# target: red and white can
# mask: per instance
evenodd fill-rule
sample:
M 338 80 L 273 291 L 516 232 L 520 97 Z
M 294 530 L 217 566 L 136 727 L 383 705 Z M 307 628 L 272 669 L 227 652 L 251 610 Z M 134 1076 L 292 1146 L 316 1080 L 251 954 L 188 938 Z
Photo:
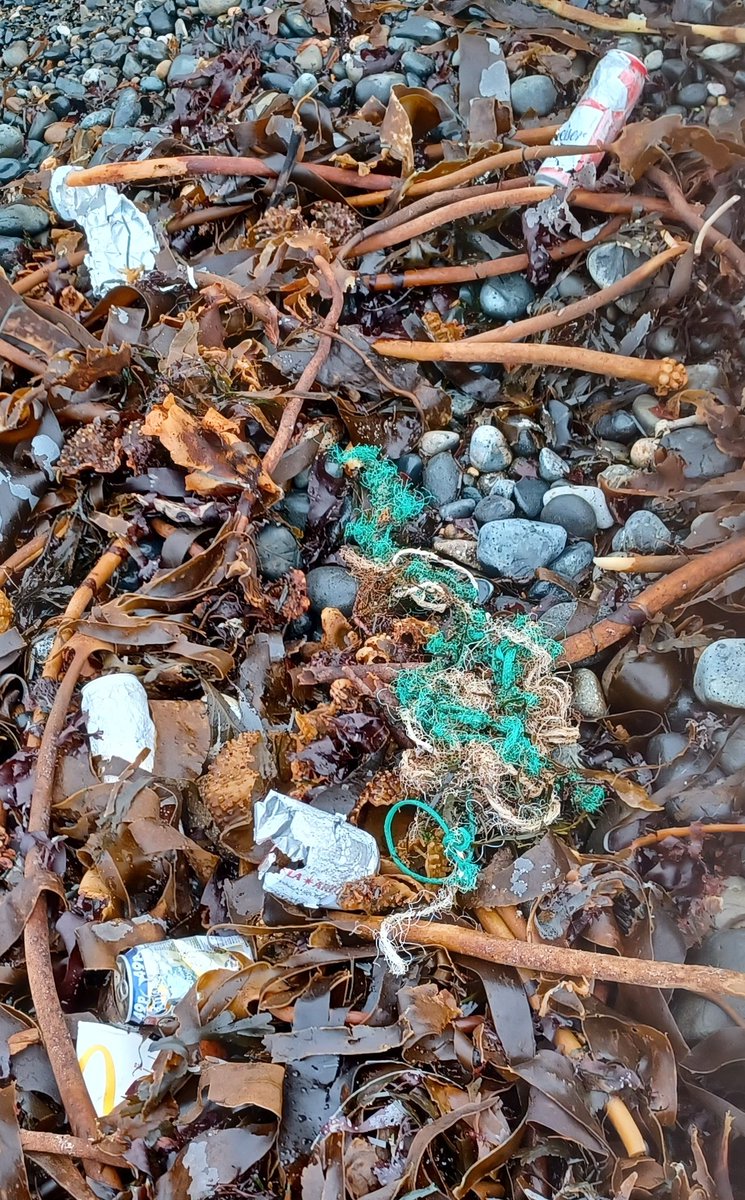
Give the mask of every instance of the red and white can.
M 568 119 L 561 127 L 551 143 L 557 145 L 592 145 L 609 143 L 620 133 L 641 95 L 648 72 L 642 61 L 631 54 L 618 49 L 612 49 L 598 62 L 585 92 Z M 539 184 L 566 187 L 582 168 L 591 163 L 597 165 L 602 161 L 603 152 L 545 159 L 535 178 Z

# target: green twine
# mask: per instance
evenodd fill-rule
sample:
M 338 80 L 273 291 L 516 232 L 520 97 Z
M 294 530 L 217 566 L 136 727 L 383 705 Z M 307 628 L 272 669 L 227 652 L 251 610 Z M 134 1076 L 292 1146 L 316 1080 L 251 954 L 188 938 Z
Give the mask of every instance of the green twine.
M 388 562 L 399 548 L 394 540 L 393 534 L 421 514 L 426 506 L 425 500 L 405 483 L 395 465 L 377 447 L 361 445 L 342 452 L 338 446 L 331 451 L 331 460 L 342 466 L 354 466 L 358 471 L 360 483 L 368 491 L 370 507 L 347 523 L 346 536 L 355 541 L 366 556 L 377 562 Z
M 469 826 L 450 827 L 441 814 L 424 801 L 413 799 L 405 799 L 394 804 L 388 811 L 384 826 L 384 832 L 388 853 L 397 867 L 413 879 L 425 885 L 451 885 L 462 891 L 472 891 L 476 885 L 480 869 L 473 860 L 473 845 L 476 831 L 474 823 L 469 813 Z M 438 824 L 443 832 L 443 851 L 454 870 L 449 876 L 437 878 L 425 876 L 413 870 L 398 855 L 392 832 L 393 822 L 397 813 L 406 807 L 418 808 Z

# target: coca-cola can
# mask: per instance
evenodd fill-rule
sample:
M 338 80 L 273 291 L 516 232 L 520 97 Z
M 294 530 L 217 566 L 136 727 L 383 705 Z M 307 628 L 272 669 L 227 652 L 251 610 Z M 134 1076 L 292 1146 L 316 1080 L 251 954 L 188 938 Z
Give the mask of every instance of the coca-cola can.
M 641 95 L 648 72 L 642 61 L 630 53 L 613 48 L 598 62 L 585 92 L 568 120 L 560 127 L 551 144 L 563 146 L 608 144 L 620 133 Z M 566 187 L 587 164 L 597 165 L 602 161 L 603 151 L 563 157 L 547 158 L 535 176 L 539 184 Z

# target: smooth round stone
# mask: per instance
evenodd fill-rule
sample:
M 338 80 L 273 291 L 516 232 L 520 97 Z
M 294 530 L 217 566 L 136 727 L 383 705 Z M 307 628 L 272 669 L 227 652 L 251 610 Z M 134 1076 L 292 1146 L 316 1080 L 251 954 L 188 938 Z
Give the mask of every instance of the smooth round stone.
M 48 110 L 44 110 L 35 116 L 29 128 L 28 136 L 29 140 L 37 141 L 42 139 L 45 129 L 55 121 L 55 114 Z
M 666 713 L 680 690 L 682 682 L 680 667 L 675 654 L 666 654 L 650 651 L 645 653 L 631 652 L 625 656 L 610 683 L 608 697 L 612 711 L 632 714 L 638 712 Z
M 166 3 L 153 9 L 149 16 L 149 23 L 152 29 L 154 35 L 166 35 L 174 31 L 176 16 L 175 4 Z
M 348 80 L 339 80 L 331 86 L 327 94 L 326 103 L 330 108 L 339 107 L 347 103 L 350 99 L 352 94 L 353 86 Z
M 480 526 L 492 521 L 497 521 L 507 519 L 513 516 L 515 512 L 515 506 L 511 500 L 495 495 L 491 495 L 480 500 L 473 510 L 473 517 Z
M 172 86 L 185 81 L 191 77 L 196 71 L 198 66 L 198 59 L 195 55 L 184 53 L 176 56 L 172 62 L 168 74 L 168 83 Z
M 438 453 L 455 450 L 460 442 L 460 436 L 457 432 L 445 430 L 426 431 L 419 440 L 418 447 L 420 453 L 426 457 L 431 457 Z
M 133 88 L 125 88 L 119 93 L 112 117 L 111 126 L 114 129 L 128 128 L 134 126 L 142 113 L 142 107 L 139 100 L 138 92 Z
M 599 418 L 595 426 L 595 431 L 598 436 L 605 439 L 618 442 L 625 445 L 630 443 L 638 437 L 639 429 L 637 424 L 632 415 L 620 409 L 620 411 L 605 414 Z
M 659 441 L 655 438 L 640 438 L 631 446 L 629 456 L 631 465 L 639 469 L 650 469 L 655 466 L 657 453 L 659 446 Z
M 646 257 L 637 255 L 627 248 L 616 242 L 608 242 L 592 247 L 587 256 L 587 270 L 598 288 L 606 288 L 622 279 L 647 261 Z
M 403 52 L 401 59 L 401 65 L 406 71 L 415 75 L 420 79 L 426 79 L 432 74 L 433 68 L 433 63 L 431 57 L 412 50 Z
M 556 88 L 551 79 L 544 75 L 528 75 L 513 82 L 511 88 L 511 98 L 513 110 L 519 117 L 531 112 L 540 117 L 547 116 L 552 113 L 557 103 L 558 96 Z
M 565 636 L 567 627 L 577 610 L 577 602 L 573 600 L 559 602 L 552 606 L 547 612 L 543 613 L 540 619 L 540 627 L 545 636 L 552 638 L 561 638 Z
M 405 76 L 397 72 L 380 72 L 382 73 L 362 77 L 355 87 L 355 102 L 361 106 L 373 97 L 383 104 L 387 104 L 394 86 L 406 84 Z
M 551 564 L 551 570 L 562 577 L 569 579 L 576 579 L 592 565 L 595 553 L 593 543 L 586 541 L 578 541 L 567 547 Z
M 293 86 L 293 81 L 292 76 L 278 72 L 266 72 L 262 74 L 262 81 L 266 88 L 275 91 L 288 94 Z M 172 81 L 169 74 L 169 83 L 173 82 Z
M 561 279 L 556 287 L 560 298 L 567 300 L 575 300 L 583 298 L 587 293 L 587 287 L 584 280 L 580 274 L 575 272 L 570 272 Z
M 415 50 L 418 44 L 414 39 L 395 36 L 389 37 L 388 46 L 389 51 L 395 51 L 410 52 Z
M 300 75 L 290 88 L 289 94 L 292 99 L 298 101 L 315 92 L 317 88 L 317 80 L 315 75 L 307 72 Z
M 632 414 L 645 434 L 654 435 L 659 418 L 658 410 L 661 401 L 656 397 L 645 393 L 636 397 L 632 404 Z
M 601 684 L 594 672 L 586 668 L 577 668 L 572 673 L 571 682 L 574 707 L 581 717 L 590 720 L 600 720 L 607 714 L 607 704 Z
M 695 670 L 693 685 L 696 696 L 702 703 L 720 705 L 745 710 L 745 639 L 733 638 L 719 640 L 712 643 L 703 651 Z
M 23 65 L 28 58 L 29 52 L 28 42 L 21 40 L 12 43 L 3 50 L 2 59 L 4 65 L 10 69 L 15 69 Z
M 234 7 L 234 0 L 198 0 L 198 7 L 200 12 L 207 17 L 216 18 L 227 13 L 230 8 Z
M 308 596 L 314 612 L 321 613 L 324 608 L 334 607 L 348 617 L 352 615 L 358 589 L 357 581 L 348 570 L 340 566 L 330 565 L 313 568 L 307 574 L 306 583 Z
M 726 454 L 719 449 L 712 434 L 705 427 L 689 427 L 671 431 L 661 439 L 661 448 L 680 456 L 685 464 L 683 471 L 684 478 L 694 480 L 705 480 L 724 475 L 739 466 L 739 460 Z
M 715 927 L 719 929 L 727 928 L 736 922 L 740 924 L 742 918 L 745 914 L 745 880 L 740 876 L 728 876 L 722 881 L 723 887 L 717 899 L 721 907 L 717 912 L 713 914 Z
M 512 461 L 512 454 L 504 434 L 496 426 L 486 425 L 480 425 L 475 428 L 472 434 L 469 446 L 469 461 L 471 466 L 484 473 L 499 472 L 509 467 Z
M 711 43 L 698 50 L 696 55 L 702 60 L 719 64 L 727 62 L 739 57 L 741 50 L 741 46 L 734 43 Z
M 450 452 L 444 452 L 435 455 L 427 462 L 423 474 L 423 488 L 433 496 L 439 507 L 449 503 L 457 498 L 461 483 L 461 470 Z
M 534 518 L 538 517 L 543 506 L 545 495 L 549 487 L 543 480 L 526 477 L 518 480 L 515 485 L 513 496 L 517 507 L 523 515 L 529 518 Z
M 406 477 L 413 484 L 417 485 L 422 482 L 424 468 L 422 460 L 419 455 L 412 453 L 404 453 L 397 461 L 396 465 L 400 473 Z
M 727 736 L 719 758 L 719 763 L 725 774 L 732 774 L 745 768 L 745 726 L 741 725 L 734 727 Z
M 650 349 L 657 355 L 661 357 L 672 356 L 676 353 L 678 341 L 677 333 L 671 326 L 661 326 L 650 335 L 648 342 Z
M 476 506 L 476 500 L 469 498 L 462 498 L 444 505 L 440 507 L 439 513 L 443 521 L 451 521 L 469 518 L 473 513 Z
M 282 511 L 290 524 L 301 530 L 305 530 L 310 504 L 310 500 L 306 491 L 291 491 L 285 498 L 281 506 Z
M 720 366 L 713 362 L 692 364 L 688 365 L 688 387 L 693 389 L 712 390 L 726 385 L 726 380 Z
M 560 480 L 568 475 L 570 468 L 552 449 L 545 447 L 539 452 L 538 463 L 538 469 L 540 477 L 549 484 Z
M 146 76 L 141 80 L 140 87 L 141 91 L 148 93 L 160 93 L 166 89 L 166 85 L 164 81 L 155 74 Z
M 486 316 L 505 321 L 512 321 L 522 318 L 535 298 L 535 291 L 526 278 L 520 274 L 516 273 L 484 282 L 480 290 L 479 301 L 482 311 Z
M 14 126 L 0 122 L 0 157 L 11 159 L 16 159 L 22 155 L 24 146 L 24 140 L 22 132 Z
M 656 49 L 647 54 L 643 61 L 648 71 L 654 71 L 658 70 L 662 67 L 664 60 L 664 55 L 662 50 Z
M 437 22 L 423 17 L 411 16 L 396 25 L 396 32 L 399 37 L 408 38 L 419 44 L 433 44 L 441 40 L 444 35 L 444 30 Z
M 301 562 L 300 548 L 293 534 L 286 527 L 277 525 L 268 525 L 261 530 L 256 540 L 256 546 L 260 572 L 265 579 L 277 580 L 291 570 L 300 566 Z
M 704 105 L 706 101 L 708 94 L 705 84 L 693 83 L 684 86 L 678 90 L 677 95 L 678 102 L 686 109 L 695 109 Z
M 50 222 L 49 215 L 39 206 L 19 202 L 14 204 L 0 207 L 0 236 L 37 236 L 49 229 Z
M 95 110 L 84 117 L 80 122 L 80 128 L 86 130 L 98 127 L 106 128 L 110 125 L 113 114 L 113 108 L 104 108 Z
M 490 522 L 482 526 L 479 532 L 477 547 L 478 562 L 486 572 L 515 580 L 526 580 L 531 578 L 539 567 L 546 566 L 561 553 L 566 544 L 567 536 L 565 530 L 559 526 L 533 521 L 512 518 Z
M 718 1004 L 702 995 L 677 990 L 671 1002 L 671 1010 L 682 1035 L 688 1044 L 694 1044 L 716 1032 L 735 1029 L 731 1020 Z M 708 935 L 703 941 L 700 947 L 689 952 L 686 960 L 696 964 L 723 968 L 740 972 L 745 971 L 745 929 L 724 929 Z M 741 1017 L 745 1018 L 745 999 L 728 996 L 727 1001 Z
M 16 158 L 10 158 L 0 157 L 0 183 L 9 183 L 20 177 L 28 168 Z
M 514 481 L 503 476 L 496 477 L 485 475 L 479 479 L 479 483 L 485 483 L 488 487 L 486 494 L 490 496 L 495 495 L 500 496 L 506 499 L 512 499 L 514 494 L 515 486 Z
M 299 52 L 296 56 L 295 61 L 299 70 L 304 73 L 309 73 L 315 76 L 319 74 L 323 68 L 323 56 L 318 46 L 313 43 Z
M 674 540 L 670 531 L 663 521 L 654 513 L 647 510 L 638 510 L 630 515 L 624 526 L 615 533 L 612 542 L 613 552 L 626 554 L 634 552 L 644 554 L 658 554 L 668 552 L 672 549 Z
M 298 37 L 308 37 L 314 35 L 314 31 L 312 26 L 303 14 L 299 8 L 287 10 L 283 17 L 285 23 L 290 33 Z
M 547 495 L 547 501 L 562 495 L 572 495 L 579 496 L 588 503 L 594 511 L 598 529 L 612 528 L 614 522 L 601 488 L 590 485 L 581 485 L 559 484 L 552 487 Z
M 597 531 L 597 523 L 593 509 L 581 496 L 568 494 L 550 499 L 541 512 L 541 521 L 547 523 L 560 526 L 565 530 L 568 536 L 584 539 L 592 539 Z
M 153 38 L 141 38 L 137 45 L 137 51 L 140 56 L 156 64 L 168 58 L 168 52 L 163 42 Z

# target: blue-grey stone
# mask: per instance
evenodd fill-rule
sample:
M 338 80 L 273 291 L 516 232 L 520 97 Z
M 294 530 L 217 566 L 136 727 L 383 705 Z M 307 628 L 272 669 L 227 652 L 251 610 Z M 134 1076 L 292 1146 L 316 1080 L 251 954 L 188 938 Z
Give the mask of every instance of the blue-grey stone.
M 23 238 L 15 237 L 0 236 L 0 266 L 8 273 L 18 265 L 18 251 L 23 245 Z
M 745 639 L 731 638 L 713 642 L 705 648 L 697 664 L 693 684 L 696 695 L 702 703 L 720 705 L 741 709 L 745 709 Z
M 637 439 L 640 431 L 637 423 L 631 414 L 623 410 L 607 413 L 600 417 L 595 425 L 595 433 L 599 437 L 623 444 L 629 444 Z
M 439 512 L 440 516 L 443 521 L 449 521 L 468 518 L 472 515 L 476 506 L 475 500 L 468 498 L 462 498 L 441 506 Z
M 345 104 L 350 100 L 353 90 L 353 84 L 345 78 L 334 83 L 330 88 L 326 97 L 326 102 L 329 107 L 340 107 Z
M 113 114 L 113 108 L 108 107 L 95 110 L 81 119 L 80 124 L 80 128 L 86 130 L 98 127 L 102 127 L 106 128 L 110 125 Z
M 55 122 L 57 118 L 55 113 L 47 109 L 37 113 L 34 117 L 29 128 L 28 135 L 29 140 L 39 141 L 43 139 L 43 135 L 46 129 Z
M 8 183 L 13 181 L 23 175 L 28 168 L 16 158 L 10 158 L 0 157 L 0 183 Z
M 446 504 L 456 499 L 460 488 L 461 480 L 461 470 L 450 452 L 443 452 L 432 457 L 426 464 L 423 474 L 423 488 L 432 495 L 439 506 Z
M 137 78 L 141 75 L 143 68 L 141 62 L 133 53 L 129 52 L 124 59 L 121 70 L 125 79 L 130 80 Z
M 174 29 L 176 17 L 176 12 L 175 5 L 166 0 L 166 3 L 159 6 L 153 9 L 149 16 L 148 22 L 155 35 L 165 35 L 171 33 Z
M 513 110 L 519 117 L 531 111 L 541 118 L 552 113 L 557 103 L 557 93 L 556 88 L 549 76 L 541 75 L 529 75 L 515 81 L 511 87 L 511 97 Z
M 308 37 L 314 35 L 314 29 L 307 19 L 299 9 L 292 9 L 284 13 L 283 19 L 291 34 L 297 37 Z
M 23 133 L 13 125 L 4 123 L 0 123 L 0 157 L 7 159 L 17 159 L 23 154 L 24 142 Z
M 677 93 L 677 100 L 684 108 L 693 109 L 703 106 L 708 98 L 708 92 L 705 84 L 693 83 L 680 88 Z
M 137 53 L 142 57 L 156 64 L 168 58 L 168 52 L 163 42 L 151 37 L 145 37 L 140 39 L 137 45 Z
M 544 497 L 548 489 L 548 485 L 545 481 L 538 479 L 525 477 L 518 480 L 515 485 L 513 496 L 516 505 L 523 515 L 530 518 L 535 518 L 539 516 L 544 502 Z
M 301 560 L 299 545 L 290 530 L 280 525 L 268 525 L 261 530 L 256 539 L 256 547 L 260 571 L 263 576 L 270 580 L 279 579 L 289 571 L 300 566 Z
M 125 88 L 119 94 L 115 105 L 111 123 L 113 129 L 127 128 L 135 125 L 142 113 L 142 109 L 137 91 L 133 88 Z
M 593 247 L 587 255 L 587 270 L 597 287 L 604 288 L 611 286 L 645 263 L 649 256 L 639 255 L 617 242 L 606 242 Z
M 541 513 L 541 520 L 551 524 L 561 526 L 569 536 L 585 539 L 592 539 L 597 531 L 597 523 L 595 514 L 590 504 L 579 495 L 569 495 L 565 494 L 549 499 Z
M 290 92 L 294 81 L 292 76 L 279 72 L 264 72 L 261 77 L 262 82 L 267 89 L 287 94 Z M 169 72 L 169 83 L 173 82 Z
M 661 447 L 678 455 L 683 459 L 684 465 L 683 474 L 686 479 L 699 480 L 706 480 L 726 474 L 740 465 L 739 460 L 721 451 L 709 430 L 701 426 L 677 429 L 667 434 L 661 439 Z
M 64 76 L 58 76 L 54 86 L 66 99 L 81 102 L 86 99 L 86 89 L 82 83 L 75 79 Z M 68 108 L 64 115 L 66 116 L 70 109 Z
M 498 495 L 491 495 L 481 499 L 473 512 L 474 518 L 479 525 L 483 525 L 493 521 L 504 520 L 513 516 L 515 512 L 515 506 L 512 501 Z
M 29 53 L 28 43 L 23 40 L 19 40 L 12 43 L 3 50 L 2 59 L 5 66 L 11 69 L 15 69 L 23 65 L 27 60 Z
M 410 482 L 416 485 L 422 482 L 423 474 L 423 463 L 422 459 L 419 455 L 412 453 L 405 453 L 397 460 L 396 465 L 400 473 L 406 477 Z
M 562 460 L 552 449 L 546 447 L 541 450 L 539 454 L 538 464 L 539 474 L 542 479 L 549 483 L 556 482 L 569 474 L 569 465 Z
M 490 522 L 480 528 L 477 545 L 477 558 L 484 571 L 515 580 L 523 580 L 531 578 L 539 567 L 545 566 L 559 555 L 566 545 L 567 534 L 561 526 L 534 521 L 514 518 Z
M 656 554 L 669 552 L 673 545 L 673 537 L 667 526 L 655 513 L 642 509 L 631 514 L 623 527 L 616 532 L 612 540 L 612 548 L 615 553 L 626 554 L 634 552 L 644 554 Z
M 512 455 L 504 434 L 496 426 L 486 425 L 480 425 L 475 428 L 472 434 L 469 446 L 469 461 L 471 466 L 484 473 L 504 471 L 512 463 Z
M 45 210 L 33 204 L 19 202 L 0 208 L 0 236 L 36 236 L 44 232 L 49 228 L 50 220 Z
M 159 93 L 165 90 L 166 86 L 165 82 L 156 75 L 148 75 L 141 80 L 140 87 L 141 91 L 147 93 Z
M 448 430 L 428 430 L 420 437 L 418 445 L 419 452 L 427 458 L 441 452 L 454 450 L 459 446 L 460 436 L 457 432 Z
M 358 591 L 357 581 L 348 570 L 339 566 L 329 565 L 316 567 L 308 571 L 306 579 L 307 592 L 313 611 L 320 613 L 324 608 L 331 607 L 338 609 L 346 616 L 351 616 Z
M 285 497 L 281 507 L 283 514 L 291 525 L 302 530 L 305 529 L 310 505 L 310 501 L 306 491 L 292 491 Z
M 401 59 L 401 65 L 405 71 L 410 72 L 414 74 L 421 79 L 426 79 L 432 74 L 433 68 L 433 62 L 431 57 L 420 53 L 416 51 L 410 50 L 403 53 Z
M 168 82 L 171 86 L 183 82 L 196 72 L 198 64 L 198 58 L 192 54 L 183 53 L 176 56 L 172 62 L 168 74 Z
M 678 991 L 670 1004 L 677 1025 L 686 1042 L 693 1045 L 712 1034 L 734 1028 L 730 1018 L 718 1004 L 702 995 Z M 722 929 L 707 936 L 699 947 L 689 952 L 687 961 L 700 965 L 712 966 L 742 972 L 745 968 L 745 929 Z M 745 999 L 728 996 L 728 1002 L 737 1012 L 742 1020 L 745 1015 Z
M 411 16 L 396 25 L 396 36 L 406 38 L 420 44 L 433 44 L 443 39 L 444 35 L 443 27 L 434 21 L 423 17 Z
M 516 273 L 485 281 L 480 290 L 479 301 L 483 313 L 487 316 L 504 321 L 512 321 L 522 318 L 535 298 L 535 292 L 532 286 L 524 276 Z
M 388 104 L 393 86 L 405 84 L 405 76 L 397 72 L 382 72 L 378 74 L 365 76 L 355 85 L 355 102 L 361 106 L 368 100 L 374 97 L 383 104 Z

